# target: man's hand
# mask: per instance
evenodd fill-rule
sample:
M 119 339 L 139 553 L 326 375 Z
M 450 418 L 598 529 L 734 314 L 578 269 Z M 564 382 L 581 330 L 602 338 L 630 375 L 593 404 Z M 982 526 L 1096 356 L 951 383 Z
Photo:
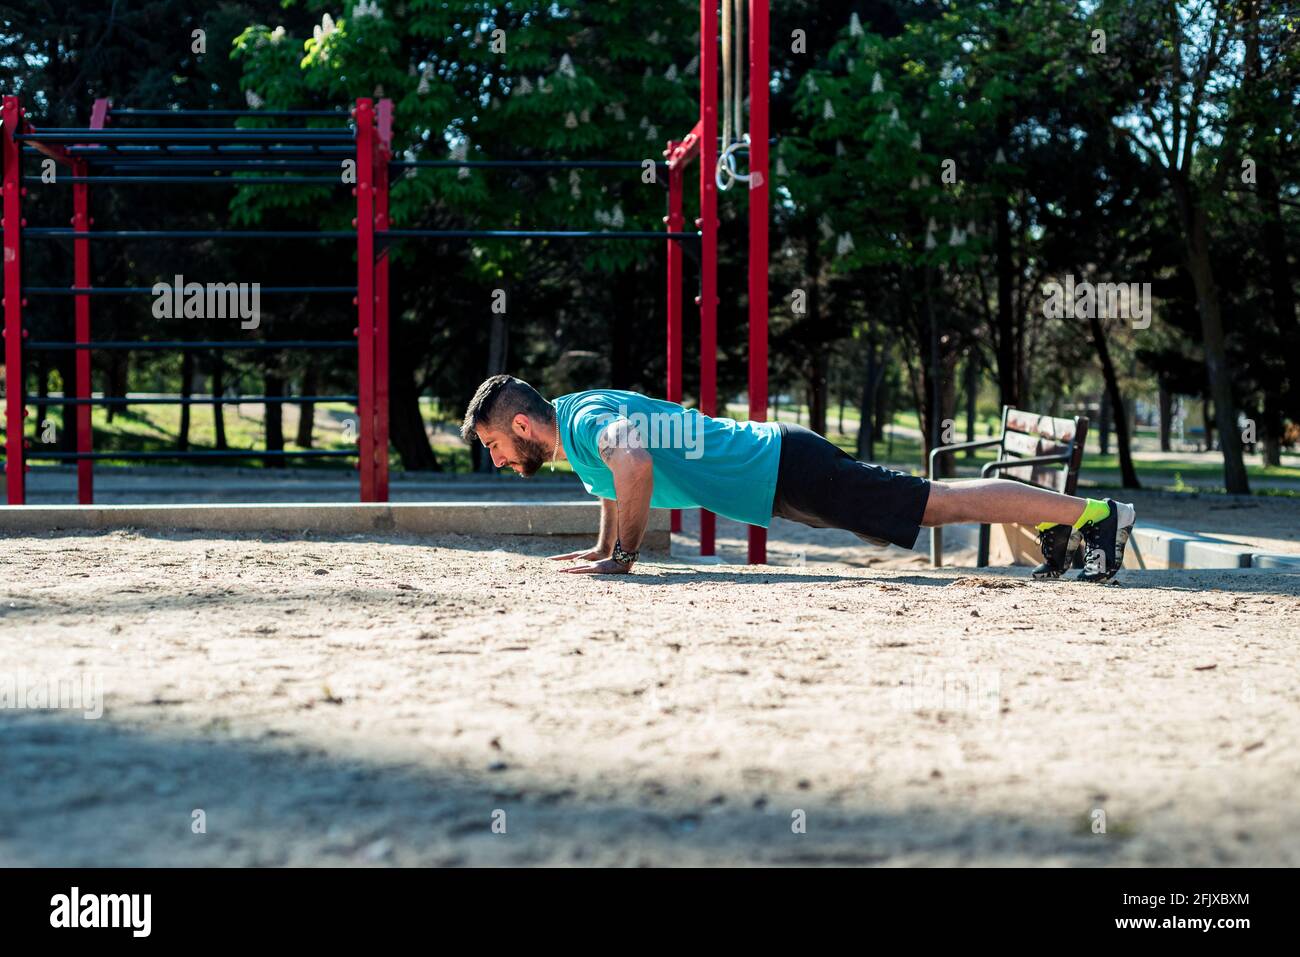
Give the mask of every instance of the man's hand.
M 587 551 L 574 552 L 558 555 L 550 556 L 551 561 L 597 561 L 608 558 L 612 555 L 612 545 L 605 549 L 599 545 Z
M 606 558 L 584 565 L 579 565 L 561 569 L 565 573 L 588 574 L 626 574 L 630 572 L 632 566 L 620 563 L 611 558 Z

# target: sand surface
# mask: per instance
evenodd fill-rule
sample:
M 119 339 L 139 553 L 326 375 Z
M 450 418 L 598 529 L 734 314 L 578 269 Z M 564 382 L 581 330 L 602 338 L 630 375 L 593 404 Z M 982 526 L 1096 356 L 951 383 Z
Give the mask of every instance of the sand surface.
M 562 543 L 531 539 L 313 540 L 119 532 L 0 539 L 0 679 L 100 681 L 104 714 L 89 721 L 76 709 L 0 709 L 0 865 L 564 864 L 1300 865 L 1300 668 L 1300 574 L 1261 572 L 1135 572 L 1114 588 L 1028 581 L 1025 570 L 929 570 L 907 553 L 854 564 L 797 560 L 766 569 L 651 560 L 630 577 L 561 577 L 543 556 Z

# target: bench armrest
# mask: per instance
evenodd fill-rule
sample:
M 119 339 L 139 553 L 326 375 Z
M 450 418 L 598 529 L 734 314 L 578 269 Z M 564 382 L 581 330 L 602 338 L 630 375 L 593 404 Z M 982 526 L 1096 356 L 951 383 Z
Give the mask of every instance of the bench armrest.
M 1066 452 L 1049 455 L 1015 459 L 1005 459 L 986 464 L 981 471 L 981 477 L 987 477 L 992 472 L 1015 467 L 1044 464 L 1069 462 L 1072 453 Z
M 936 457 L 941 453 L 955 451 L 963 451 L 969 449 L 983 448 L 998 445 L 1002 442 L 1001 438 L 992 439 L 946 445 L 937 447 L 931 450 L 929 458 L 929 464 L 928 477 L 933 478 Z

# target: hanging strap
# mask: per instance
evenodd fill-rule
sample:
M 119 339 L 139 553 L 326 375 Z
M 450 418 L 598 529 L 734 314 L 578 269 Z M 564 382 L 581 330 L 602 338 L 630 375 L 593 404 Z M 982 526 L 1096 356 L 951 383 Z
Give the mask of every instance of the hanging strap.
M 744 41 L 744 17 L 746 0 L 722 0 L 722 23 L 721 34 L 723 67 L 722 116 L 721 148 L 719 152 L 714 179 L 719 190 L 726 191 L 737 181 L 748 182 L 751 177 L 738 173 L 735 156 L 738 151 L 748 152 L 749 135 L 739 133 L 743 120 L 745 46 Z

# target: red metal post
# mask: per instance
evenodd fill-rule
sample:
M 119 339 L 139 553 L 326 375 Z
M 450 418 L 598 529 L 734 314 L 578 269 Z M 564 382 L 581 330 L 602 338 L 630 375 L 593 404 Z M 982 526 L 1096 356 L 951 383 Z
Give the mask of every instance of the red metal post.
M 769 139 L 769 0 L 749 0 L 750 69 L 749 230 L 749 374 L 748 378 L 749 418 L 753 421 L 765 421 L 768 401 Z M 766 563 L 766 529 L 752 525 L 749 530 L 748 557 L 750 563 Z
M 356 130 L 357 262 L 358 412 L 358 443 L 361 502 L 376 502 L 376 455 L 374 401 L 375 343 L 375 250 L 374 230 L 376 130 L 373 103 L 370 98 L 359 98 L 354 109 Z
M 88 183 L 73 183 L 73 230 L 79 234 L 89 231 L 89 210 Z M 74 239 L 74 287 L 87 288 L 90 284 L 89 239 Z M 88 294 L 77 294 L 75 300 L 74 338 L 77 344 L 82 345 L 90 342 L 90 304 Z M 91 394 L 89 349 L 79 347 L 75 354 L 75 397 L 86 400 Z M 77 453 L 84 455 L 91 451 L 92 418 L 90 404 L 79 404 L 75 411 L 77 427 Z M 93 462 L 86 457 L 77 460 L 78 490 L 78 504 L 89 504 L 93 503 Z M 78 177 L 87 175 L 88 163 L 79 159 L 74 162 L 72 173 Z
M 679 240 L 671 239 L 667 243 L 667 340 L 666 360 L 667 370 L 667 400 L 679 404 L 682 399 L 682 299 L 681 295 L 682 273 L 682 251 Z M 669 168 L 669 210 L 665 222 L 669 233 L 676 233 L 684 231 L 683 201 L 684 181 L 683 169 L 680 164 L 672 163 Z M 681 532 L 681 510 L 672 509 L 670 519 L 671 532 Z M 671 158 L 680 143 L 669 141 L 667 155 Z
M 0 121 L 3 125 L 0 158 L 3 164 L 3 264 L 4 286 L 6 405 L 6 483 L 8 505 L 21 505 L 25 500 L 24 420 L 26 413 L 24 401 L 25 387 L 22 350 L 22 281 L 21 266 L 22 188 L 19 144 L 13 138 L 20 128 L 22 112 L 18 97 L 4 95 L 0 112 Z
M 701 0 L 700 51 L 701 76 L 700 93 L 700 218 L 697 224 L 701 232 L 701 280 L 700 284 L 701 358 L 700 411 L 709 416 L 717 415 L 716 355 L 717 351 L 717 198 L 715 177 L 718 148 L 717 109 L 718 31 L 718 0 Z M 700 515 L 700 555 L 715 554 L 715 515 L 701 508 Z
M 385 502 L 389 499 L 389 252 L 387 244 L 380 244 L 376 272 L 375 337 L 375 409 L 376 501 Z M 389 163 L 392 157 L 393 102 L 389 99 L 380 99 L 378 106 L 377 164 L 375 170 L 376 193 L 375 228 L 377 233 L 387 232 L 389 225 Z
M 75 394 L 78 399 L 88 399 L 92 393 L 91 354 L 89 348 L 78 348 L 75 357 Z M 74 287 L 91 288 L 90 240 L 78 238 L 74 242 Z M 88 404 L 81 404 L 76 407 L 77 435 L 77 453 L 88 457 L 93 447 L 92 407 Z M 74 214 L 73 221 L 74 232 L 84 233 L 90 230 L 89 187 L 87 183 L 73 183 Z M 90 297 L 86 294 L 77 294 L 75 298 L 75 341 L 81 347 L 91 342 Z M 93 461 L 84 456 L 77 461 L 79 504 L 93 504 Z M 108 99 L 96 99 L 92 110 L 90 128 L 101 129 L 106 125 L 110 103 Z M 83 160 L 73 160 L 72 172 L 77 177 L 88 175 L 88 164 Z

